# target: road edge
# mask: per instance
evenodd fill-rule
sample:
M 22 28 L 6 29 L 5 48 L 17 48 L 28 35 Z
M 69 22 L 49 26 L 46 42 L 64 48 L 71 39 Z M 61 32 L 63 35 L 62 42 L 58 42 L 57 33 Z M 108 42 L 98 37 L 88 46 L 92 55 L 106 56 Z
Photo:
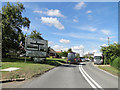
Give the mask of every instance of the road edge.
M 107 74 L 113 76 L 113 77 L 118 78 L 118 76 L 116 76 L 102 69 L 98 68 L 98 66 L 95 66 L 94 63 L 91 64 L 97 69 L 101 71 L 106 73 Z

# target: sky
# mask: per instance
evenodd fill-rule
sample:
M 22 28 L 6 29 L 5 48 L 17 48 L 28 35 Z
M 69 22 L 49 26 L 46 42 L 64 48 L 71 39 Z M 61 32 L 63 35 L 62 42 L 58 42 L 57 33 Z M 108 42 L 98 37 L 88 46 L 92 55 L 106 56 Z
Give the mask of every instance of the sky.
M 84 49 L 84 53 L 93 52 L 101 52 L 99 51 L 102 45 L 104 46 L 108 44 L 108 37 L 110 37 L 110 44 L 112 44 L 118 41 L 118 3 L 116 2 L 20 2 L 24 4 L 25 10 L 22 14 L 24 17 L 28 17 L 31 22 L 29 30 L 27 28 L 23 28 L 22 27 L 23 33 L 27 33 L 28 36 L 31 32 L 31 31 L 36 30 L 41 33 L 43 38 L 48 41 L 49 46 L 56 50 L 57 51 L 64 50 L 62 51 L 67 50 L 71 47 L 73 51 L 76 52 L 80 53 L 82 55 Z M 6 3 L 2 3 L 2 5 L 6 5 Z

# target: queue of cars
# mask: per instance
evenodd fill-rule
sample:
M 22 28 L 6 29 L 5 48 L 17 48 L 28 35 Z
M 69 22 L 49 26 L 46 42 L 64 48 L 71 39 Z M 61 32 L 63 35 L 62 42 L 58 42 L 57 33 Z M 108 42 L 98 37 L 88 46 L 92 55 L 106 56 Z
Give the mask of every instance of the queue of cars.
M 80 62 L 91 61 L 89 58 L 77 58 L 75 53 L 71 52 L 72 53 L 68 53 L 68 57 L 67 64 L 68 62 L 74 64 L 79 64 Z
M 94 54 L 94 58 L 95 59 L 91 60 L 88 58 L 80 57 L 82 58 L 77 58 L 75 53 L 71 52 L 72 53 L 68 53 L 68 57 L 67 64 L 69 62 L 70 63 L 79 64 L 81 62 L 93 61 L 95 65 L 96 64 L 103 64 L 103 62 L 104 58 L 103 58 L 102 54 Z

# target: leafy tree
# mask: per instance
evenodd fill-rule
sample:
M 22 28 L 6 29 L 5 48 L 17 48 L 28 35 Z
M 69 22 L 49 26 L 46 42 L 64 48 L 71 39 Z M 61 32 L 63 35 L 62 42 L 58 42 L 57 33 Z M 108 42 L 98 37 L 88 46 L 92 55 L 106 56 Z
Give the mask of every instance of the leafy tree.
M 93 57 L 91 56 L 88 57 L 90 58 L 88 59 L 93 60 Z
M 18 50 L 19 43 L 22 41 L 24 41 L 24 36 L 22 32 L 22 28 L 25 27 L 29 28 L 30 22 L 28 18 L 27 17 L 23 17 L 22 14 L 22 13 L 25 9 L 22 3 L 16 3 L 16 5 L 12 4 L 11 5 L 8 1 L 7 5 L 2 7 L 2 36 L 3 40 L 2 41 L 2 50 L 3 56 L 12 49 Z
M 76 53 L 76 58 L 80 58 L 80 54 L 78 53 Z
M 112 44 L 106 47 L 102 47 L 101 50 L 104 56 L 104 64 L 110 63 L 111 65 L 113 61 L 113 60 L 118 57 L 120 57 L 120 45 L 115 43 L 113 44 Z
M 67 57 L 68 53 L 69 52 L 63 51 L 65 52 L 58 53 L 60 57 Z
M 68 51 L 68 53 L 72 52 L 72 51 L 71 47 L 70 49 L 68 49 L 67 53 Z
M 35 30 L 33 30 L 30 35 L 31 38 L 36 38 L 44 40 L 42 39 L 44 38 L 42 38 L 40 33 Z

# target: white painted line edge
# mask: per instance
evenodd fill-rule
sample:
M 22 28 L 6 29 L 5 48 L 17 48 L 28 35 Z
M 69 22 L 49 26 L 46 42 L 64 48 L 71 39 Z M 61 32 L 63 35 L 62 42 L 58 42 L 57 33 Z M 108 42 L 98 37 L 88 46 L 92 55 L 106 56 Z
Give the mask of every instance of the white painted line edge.
M 81 64 L 81 68 L 88 78 L 99 88 L 102 88 L 97 82 L 90 77 L 82 67 L 82 66 Z
M 91 86 L 92 88 L 96 88 L 90 80 L 86 77 L 81 68 L 79 64 L 79 70 L 83 76 Z

